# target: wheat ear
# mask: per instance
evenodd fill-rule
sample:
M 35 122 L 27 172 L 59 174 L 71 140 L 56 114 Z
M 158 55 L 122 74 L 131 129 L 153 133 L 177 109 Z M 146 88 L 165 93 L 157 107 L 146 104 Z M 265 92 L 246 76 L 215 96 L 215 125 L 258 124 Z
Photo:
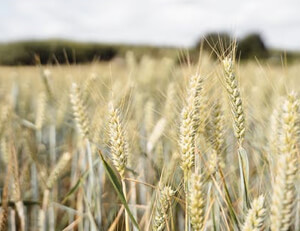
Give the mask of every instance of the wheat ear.
M 168 212 L 171 206 L 172 198 L 174 196 L 175 192 L 168 186 L 166 186 L 160 191 L 158 200 L 157 201 L 156 210 L 153 225 L 153 231 L 161 231 L 165 229 L 167 222 L 168 224 L 168 219 L 169 215 Z
M 119 113 L 118 109 L 114 108 L 113 104 L 111 102 L 109 105 L 109 117 L 110 115 L 109 124 L 109 128 L 110 146 L 112 158 L 113 163 L 116 168 L 122 179 L 125 177 L 125 171 L 127 163 L 128 155 L 128 145 L 123 128 L 120 121 Z
M 243 107 L 239 89 L 238 87 L 238 83 L 234 70 L 234 61 L 230 58 L 228 57 L 223 60 L 223 65 L 225 73 L 226 90 L 230 99 L 231 113 L 232 111 L 233 121 L 233 127 L 235 135 L 238 140 L 239 145 L 242 146 L 243 141 L 245 132 L 245 119 Z
M 125 176 L 125 172 L 128 158 L 128 144 L 125 136 L 125 132 L 122 127 L 119 115 L 119 113 L 118 109 L 114 108 L 113 104 L 111 101 L 109 104 L 109 117 L 110 115 L 109 124 L 109 128 L 110 146 L 112 158 L 112 161 L 114 165 L 121 177 L 123 192 L 126 200 L 127 200 L 126 191 L 126 185 L 124 180 Z M 125 211 L 125 219 L 126 231 L 129 231 L 129 219 L 127 211 Z
M 247 154 L 246 150 L 243 147 L 243 142 L 245 134 L 245 119 L 242 101 L 239 88 L 238 87 L 238 82 L 235 73 L 234 67 L 235 67 L 233 58 L 227 56 L 223 61 L 223 65 L 225 73 L 225 79 L 227 92 L 230 100 L 230 104 L 231 112 L 233 119 L 233 128 L 235 136 L 237 139 L 239 148 L 238 151 L 239 166 L 240 174 L 240 181 L 241 191 L 243 199 L 243 208 L 245 209 L 250 207 L 248 191 L 249 171 L 249 166 Z
M 291 93 L 285 101 L 282 108 L 282 133 L 280 136 L 280 143 L 281 145 L 280 150 L 281 152 L 278 159 L 277 164 L 277 172 L 274 183 L 273 190 L 271 209 L 271 230 L 274 231 L 284 230 L 288 230 L 291 224 L 293 217 L 293 208 L 295 203 L 296 197 L 295 182 L 298 165 L 297 152 L 297 148 L 296 144 L 297 140 L 297 132 L 298 128 L 296 123 L 298 115 L 299 102 L 294 93 Z
M 181 150 L 181 167 L 183 171 L 185 176 L 186 181 L 194 164 L 195 154 L 195 137 L 197 129 L 199 125 L 199 114 L 200 96 L 200 92 L 202 88 L 202 78 L 197 74 L 192 76 L 191 76 L 189 84 L 187 99 L 187 105 L 182 109 L 181 116 L 181 121 L 179 143 Z
M 253 200 L 252 204 L 251 209 L 248 210 L 245 221 L 242 227 L 242 231 L 257 231 L 261 230 L 265 218 L 266 210 L 264 207 L 264 195 L 263 197 L 262 195 L 257 198 Z
M 181 153 L 181 167 L 184 173 L 185 182 L 187 180 L 191 172 L 191 170 L 194 164 L 195 156 L 195 148 L 194 137 L 195 133 L 193 120 L 192 116 L 192 112 L 188 111 L 188 108 L 184 107 L 181 113 L 180 139 L 179 142 Z
M 88 139 L 89 133 L 89 122 L 87 114 L 86 115 L 87 111 L 85 106 L 83 103 L 81 94 L 80 89 L 76 83 L 73 83 L 71 89 L 71 91 L 70 98 L 73 110 L 73 112 L 77 127 L 82 137 Z
M 184 175 L 184 188 L 186 196 L 186 201 L 185 210 L 186 214 L 185 219 L 185 229 L 187 230 L 189 226 L 188 201 L 188 196 L 189 192 L 188 188 L 189 184 L 189 177 L 191 173 L 192 168 L 195 162 L 195 141 L 196 131 L 198 130 L 200 119 L 199 113 L 200 99 L 200 92 L 202 88 L 202 79 L 199 74 L 191 76 L 189 83 L 189 87 L 187 90 L 187 97 L 186 101 L 187 105 L 182 109 L 181 116 L 180 135 L 179 139 L 179 143 L 181 154 L 181 167 L 183 171 Z
M 204 201 L 203 182 L 202 177 L 199 173 L 195 173 L 191 175 L 191 176 L 189 192 L 189 196 L 188 201 L 189 199 L 189 209 L 191 224 L 193 228 L 195 231 L 199 231 L 203 229 L 204 223 Z

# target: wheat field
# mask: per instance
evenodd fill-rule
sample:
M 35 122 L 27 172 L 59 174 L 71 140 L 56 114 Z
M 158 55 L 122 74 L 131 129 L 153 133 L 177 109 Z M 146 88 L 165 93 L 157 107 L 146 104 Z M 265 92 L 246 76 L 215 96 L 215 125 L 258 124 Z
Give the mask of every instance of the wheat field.
M 204 53 L 196 64 L 178 63 L 168 58 L 154 59 L 144 56 L 138 61 L 132 53 L 128 53 L 125 59 L 116 59 L 107 63 L 93 63 L 86 65 L 64 65 L 21 67 L 0 67 L 0 167 L 1 203 L 0 230 L 80 230 L 187 230 L 235 230 L 246 231 L 273 230 L 300 230 L 300 178 L 297 170 L 299 163 L 300 122 L 299 117 L 300 63 L 277 64 L 255 61 L 239 62 L 229 55 L 215 61 Z

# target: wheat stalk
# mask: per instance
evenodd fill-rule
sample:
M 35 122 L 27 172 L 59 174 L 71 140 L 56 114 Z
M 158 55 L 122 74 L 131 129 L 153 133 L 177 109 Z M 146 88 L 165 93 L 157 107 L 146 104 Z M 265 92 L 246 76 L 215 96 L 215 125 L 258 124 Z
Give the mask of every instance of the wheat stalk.
M 45 222 L 46 212 L 48 207 L 50 192 L 54 184 L 62 173 L 63 173 L 70 160 L 72 156 L 71 153 L 67 152 L 65 152 L 60 159 L 54 168 L 51 172 L 46 182 L 46 187 L 48 187 L 44 190 L 43 197 L 42 208 L 40 209 L 39 216 L 39 230 L 41 231 L 45 230 Z
M 17 154 L 14 146 L 11 143 L 10 148 L 10 160 L 9 164 L 11 169 L 12 177 L 13 175 L 13 192 L 12 194 L 13 200 L 15 203 L 17 212 L 20 219 L 20 226 L 21 226 L 20 230 L 25 230 L 25 220 L 24 207 L 21 195 L 20 183 L 19 178 L 19 171 Z

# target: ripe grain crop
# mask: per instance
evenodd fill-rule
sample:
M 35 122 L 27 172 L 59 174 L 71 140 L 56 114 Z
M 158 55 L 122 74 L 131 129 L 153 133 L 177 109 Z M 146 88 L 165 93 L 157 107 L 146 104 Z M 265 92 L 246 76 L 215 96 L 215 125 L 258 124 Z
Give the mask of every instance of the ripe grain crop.
M 198 63 L 179 63 L 174 60 L 165 58 L 152 58 L 145 55 L 138 60 L 133 53 L 128 53 L 124 59 L 115 59 L 107 63 L 96 63 L 68 66 L 0 67 L 0 179 L 1 195 L 0 230 L 76 230 L 80 231 L 91 230 L 214 230 L 272 230 L 300 230 L 299 175 L 300 119 L 299 110 L 299 63 L 295 62 L 282 67 L 270 59 L 260 63 L 249 61 L 239 63 L 232 50 L 217 62 L 203 52 Z

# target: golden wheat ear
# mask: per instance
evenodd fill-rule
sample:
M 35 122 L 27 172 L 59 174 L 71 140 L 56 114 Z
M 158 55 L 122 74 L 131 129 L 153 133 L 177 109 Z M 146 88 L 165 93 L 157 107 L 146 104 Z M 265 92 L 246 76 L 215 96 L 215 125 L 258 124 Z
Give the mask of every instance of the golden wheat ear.
M 70 100 L 72 105 L 73 111 L 74 116 L 78 130 L 82 137 L 88 139 L 89 137 L 89 122 L 86 108 L 82 100 L 81 92 L 80 89 L 76 83 L 73 83 L 71 87 Z
M 199 173 L 195 173 L 191 175 L 191 176 L 189 192 L 189 199 L 188 197 L 189 203 L 189 212 L 191 224 L 193 228 L 195 231 L 199 231 L 203 229 L 204 223 L 204 209 L 205 205 L 204 198 L 204 189 L 203 191 L 204 186 L 203 179 L 202 175 L 198 174 Z
M 187 109 L 188 108 L 184 108 L 181 113 L 181 120 L 179 144 L 181 151 L 181 167 L 184 173 L 185 179 L 186 180 L 187 180 L 190 173 L 194 164 L 195 158 L 195 150 L 194 135 L 194 131 L 193 120 L 191 114 Z
M 119 114 L 119 110 L 115 108 L 114 108 L 112 101 L 109 105 L 109 117 L 110 115 L 109 124 L 109 128 L 110 146 L 112 158 L 113 163 L 116 168 L 122 179 L 125 177 L 125 171 L 127 163 L 128 155 L 128 145 L 122 125 L 120 119 Z
M 264 207 L 264 197 L 265 196 L 261 195 L 259 197 L 253 200 L 251 207 L 252 208 L 248 210 L 244 223 L 242 227 L 242 231 L 246 231 L 261 230 L 261 229 L 263 226 L 264 221 L 266 213 L 266 209 Z
M 159 231 L 164 230 L 167 225 L 169 216 L 169 210 L 171 206 L 172 198 L 174 196 L 175 192 L 169 186 L 165 186 L 164 188 L 160 190 L 156 206 L 156 210 L 152 228 L 153 230 L 154 231 Z
M 291 224 L 294 216 L 294 207 L 297 196 L 297 193 L 295 188 L 295 184 L 298 167 L 298 159 L 297 154 L 298 150 L 297 145 L 297 140 L 298 136 L 297 131 L 299 130 L 297 122 L 298 120 L 299 101 L 295 94 L 291 93 L 284 102 L 282 108 L 282 116 L 281 121 L 282 131 L 280 135 L 280 154 L 277 161 L 276 175 L 273 187 L 273 191 L 271 209 L 271 231 L 284 230 L 289 230 Z
M 231 57 L 226 57 L 223 61 L 223 66 L 225 74 L 225 77 L 226 89 L 229 97 L 231 110 L 233 119 L 233 125 L 234 133 L 238 141 L 239 144 L 241 147 L 244 139 L 245 129 L 245 119 L 242 101 L 239 88 L 238 87 L 238 83 L 236 75 L 234 70 L 235 64 L 234 66 L 234 61 Z

